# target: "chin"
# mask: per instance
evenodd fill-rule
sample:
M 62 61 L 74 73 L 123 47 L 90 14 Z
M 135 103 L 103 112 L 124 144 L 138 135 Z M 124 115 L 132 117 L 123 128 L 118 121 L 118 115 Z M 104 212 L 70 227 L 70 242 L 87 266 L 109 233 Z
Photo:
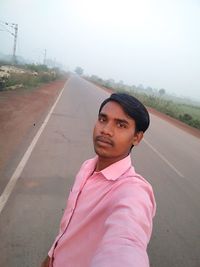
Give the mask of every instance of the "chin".
M 94 147 L 94 150 L 96 154 L 100 157 L 105 158 L 111 158 L 114 157 L 102 149 L 100 148 Z

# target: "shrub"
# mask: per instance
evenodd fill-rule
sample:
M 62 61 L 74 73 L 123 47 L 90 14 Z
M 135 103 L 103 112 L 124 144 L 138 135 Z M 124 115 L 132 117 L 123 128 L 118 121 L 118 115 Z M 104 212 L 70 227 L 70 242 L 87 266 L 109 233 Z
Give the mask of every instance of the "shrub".
M 33 75 L 28 73 L 24 73 L 20 74 L 12 73 L 7 81 L 5 86 L 7 87 L 12 86 L 18 84 L 23 84 L 25 86 L 35 86 L 37 85 L 39 81 L 37 76 L 33 76 Z
M 184 121 L 185 122 L 191 121 L 193 119 L 191 115 L 186 113 L 185 114 L 181 115 L 183 114 L 179 115 L 180 120 Z
M 35 64 L 27 64 L 26 67 L 26 69 L 36 72 L 48 71 L 48 67 L 46 65 L 42 64 L 37 65 Z

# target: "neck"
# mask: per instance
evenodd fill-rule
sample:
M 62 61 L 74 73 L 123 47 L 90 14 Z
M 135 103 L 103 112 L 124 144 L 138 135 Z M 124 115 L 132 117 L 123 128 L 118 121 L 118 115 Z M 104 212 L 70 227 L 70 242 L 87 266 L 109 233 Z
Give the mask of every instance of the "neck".
M 99 156 L 97 162 L 96 166 L 95 171 L 100 171 L 119 161 L 129 155 L 127 154 L 128 155 L 119 156 L 121 157 L 111 158 L 104 158 Z

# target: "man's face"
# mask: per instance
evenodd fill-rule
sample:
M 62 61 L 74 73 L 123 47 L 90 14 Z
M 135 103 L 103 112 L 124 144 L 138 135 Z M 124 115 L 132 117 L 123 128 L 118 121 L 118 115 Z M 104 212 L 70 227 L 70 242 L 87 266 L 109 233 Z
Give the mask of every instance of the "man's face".
M 109 101 L 111 102 L 106 103 L 99 114 L 98 119 L 95 125 L 93 135 L 94 148 L 97 155 L 102 158 L 106 158 L 115 159 L 119 160 L 125 157 L 129 154 L 131 146 L 134 144 L 135 146 L 142 138 L 143 134 L 140 132 L 136 134 L 136 128 L 135 121 L 127 115 L 119 104 L 113 101 Z

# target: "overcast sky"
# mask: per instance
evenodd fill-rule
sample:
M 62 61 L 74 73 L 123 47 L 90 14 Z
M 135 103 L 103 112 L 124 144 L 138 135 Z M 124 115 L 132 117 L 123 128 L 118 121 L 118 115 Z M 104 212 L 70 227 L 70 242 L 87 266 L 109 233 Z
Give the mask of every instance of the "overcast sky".
M 126 84 L 150 86 L 157 89 L 164 88 L 167 92 L 200 100 L 200 0 L 194 0 L 88 0 L 0 0 L 0 21 L 19 23 L 19 30 L 17 48 L 17 55 L 42 63 L 45 49 L 47 50 L 47 57 L 60 62 L 71 70 L 80 65 L 86 74 L 95 74 L 106 79 L 112 78 L 116 81 L 123 80 Z M 0 53 L 12 54 L 13 38 L 8 32 L 0 31 Z M 1 25 L 0 29 L 4 29 Z

